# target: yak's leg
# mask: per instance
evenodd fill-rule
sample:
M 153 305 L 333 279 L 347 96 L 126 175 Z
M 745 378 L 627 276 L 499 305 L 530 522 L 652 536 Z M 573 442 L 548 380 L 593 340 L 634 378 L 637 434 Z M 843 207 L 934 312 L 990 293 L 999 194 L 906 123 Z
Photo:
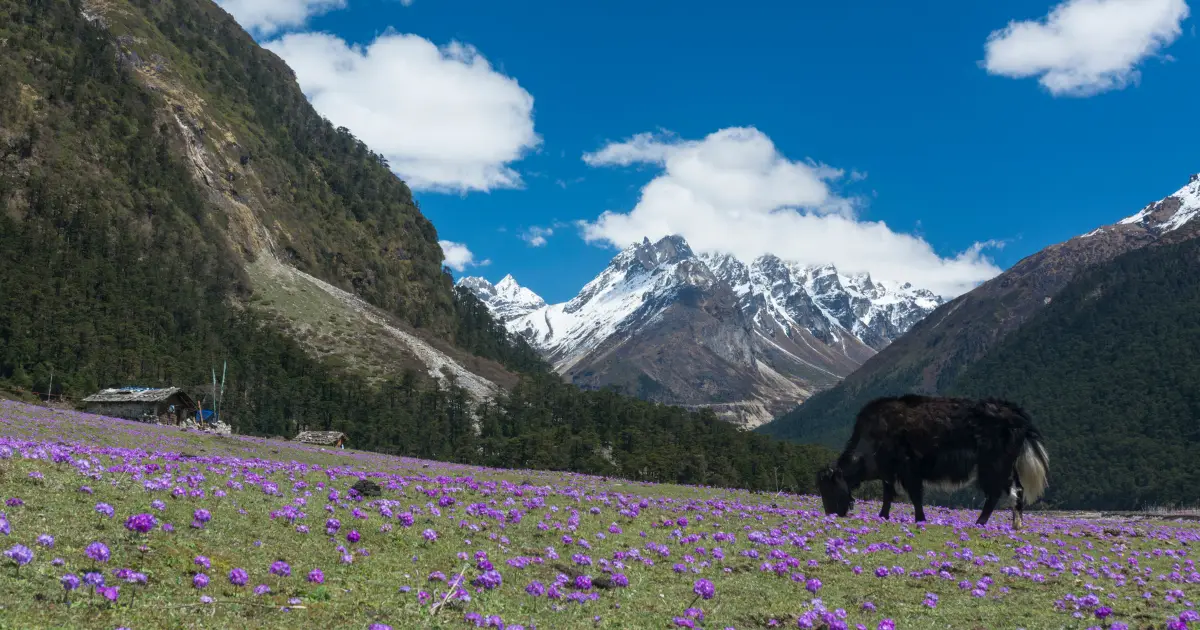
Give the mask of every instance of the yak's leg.
M 1025 502 L 1023 488 L 1020 482 L 1018 474 L 1014 471 L 1012 481 L 1012 492 L 1014 499 L 1012 510 L 1013 522 L 1011 527 L 1015 530 L 1020 530 L 1023 526 L 1023 511 L 1025 506 Z
M 999 501 L 1001 495 L 989 493 L 986 497 L 984 505 L 977 520 L 977 524 L 981 526 L 986 525 L 986 524 Z
M 883 482 L 883 487 L 882 508 L 879 517 L 886 520 L 889 519 L 891 505 L 895 497 L 895 490 L 894 481 L 886 478 Z
M 914 507 L 915 522 L 923 522 L 925 519 L 922 503 L 922 481 L 918 473 L 908 473 L 901 478 L 901 484 L 904 490 L 908 495 Z

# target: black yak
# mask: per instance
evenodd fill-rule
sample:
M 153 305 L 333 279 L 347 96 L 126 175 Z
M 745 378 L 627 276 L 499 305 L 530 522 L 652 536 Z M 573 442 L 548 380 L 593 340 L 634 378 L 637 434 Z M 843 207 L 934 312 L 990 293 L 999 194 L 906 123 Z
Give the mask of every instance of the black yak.
M 826 514 L 847 515 L 853 501 L 851 492 L 867 480 L 883 481 L 883 503 L 880 517 L 887 520 L 895 493 L 895 482 L 899 482 L 913 503 L 916 522 L 925 521 L 922 499 L 923 482 L 949 490 L 965 487 L 974 482 L 986 499 L 977 523 L 984 526 L 1004 493 L 1013 496 L 1013 529 L 1021 529 L 1024 505 L 1036 501 L 1047 485 L 1048 457 L 1041 436 L 1027 413 L 1015 404 L 997 399 L 977 400 L 958 398 L 911 395 L 880 398 L 866 404 L 857 416 L 852 435 L 837 461 L 818 473 L 817 481 Z

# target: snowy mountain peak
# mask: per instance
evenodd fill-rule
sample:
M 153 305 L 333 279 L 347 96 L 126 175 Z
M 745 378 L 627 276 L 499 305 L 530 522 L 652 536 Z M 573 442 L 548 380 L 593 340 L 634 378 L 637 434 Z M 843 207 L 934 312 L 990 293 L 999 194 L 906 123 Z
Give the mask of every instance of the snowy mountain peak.
M 520 288 L 515 279 L 511 274 L 506 274 L 495 286 L 498 291 L 505 292 L 509 292 Z
M 867 272 L 844 274 L 831 264 L 803 265 L 769 253 L 746 262 L 724 252 L 695 253 L 684 238 L 674 234 L 653 242 L 646 238 L 623 249 L 568 302 L 548 305 L 508 275 L 494 287 L 482 279 L 464 278 L 458 283 L 474 292 L 515 333 L 523 336 L 561 372 L 595 385 L 613 381 L 645 383 L 638 370 L 669 403 L 682 404 L 700 395 L 720 400 L 749 395 L 754 412 L 740 420 L 753 425 L 770 418 L 763 406 L 798 400 L 799 393 L 844 376 L 943 302 L 930 292 L 899 283 L 873 280 Z M 693 392 L 674 396 L 660 393 L 665 390 Z
M 498 317 L 505 323 L 545 306 L 545 301 L 533 291 L 519 285 L 512 275 L 508 273 L 501 281 L 494 285 L 482 277 L 463 277 L 456 284 L 469 290 L 486 305 Z
M 1186 185 L 1172 194 L 1158 201 L 1149 204 L 1137 213 L 1119 221 L 1112 226 L 1104 226 L 1082 235 L 1081 238 L 1087 238 L 1110 231 L 1121 226 L 1138 226 L 1157 236 L 1176 230 L 1200 216 L 1200 174 L 1193 174 Z

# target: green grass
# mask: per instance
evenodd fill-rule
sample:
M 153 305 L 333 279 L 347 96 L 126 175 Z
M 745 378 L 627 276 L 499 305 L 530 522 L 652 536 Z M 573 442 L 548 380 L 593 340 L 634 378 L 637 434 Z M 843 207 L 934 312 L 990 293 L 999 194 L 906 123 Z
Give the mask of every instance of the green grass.
M 366 628 L 373 622 L 400 628 L 467 628 L 466 612 L 501 616 L 506 623 L 543 628 L 665 628 L 691 604 L 705 612 L 704 628 L 794 627 L 814 597 L 790 573 L 821 579 L 819 594 L 828 609 L 845 608 L 849 627 L 892 619 L 898 628 L 1083 628 L 1091 625 L 1055 609 L 1054 602 L 1069 592 L 1083 597 L 1088 582 L 1114 611 L 1113 617 L 1137 627 L 1159 627 L 1189 606 L 1164 599 L 1170 589 L 1195 590 L 1195 585 L 1158 580 L 1179 565 L 1186 580 L 1198 533 L 1185 523 L 1097 521 L 1028 515 L 1026 530 L 1012 533 L 1001 511 L 986 530 L 972 527 L 975 512 L 929 509 L 930 524 L 915 526 L 907 505 L 898 506 L 898 520 L 824 519 L 815 498 L 643 483 L 550 472 L 484 469 L 238 436 L 219 437 L 0 401 L 0 441 L 15 452 L 0 462 L 0 495 L 25 503 L 4 508 L 11 531 L 0 539 L 6 550 L 18 542 L 34 550 L 35 559 L 23 567 L 0 557 L 0 628 Z M 574 576 L 573 553 L 587 554 L 597 564 L 580 568 L 595 579 L 603 575 L 598 561 L 635 548 L 655 562 L 651 567 L 626 557 L 627 588 L 592 589 L 600 598 L 582 603 L 528 596 L 523 589 L 533 579 L 549 587 L 559 572 Z M 116 568 L 127 567 L 147 575 L 145 586 L 121 585 L 119 599 L 110 604 L 81 587 L 66 600 L 58 577 L 95 568 L 82 552 L 91 541 L 105 541 L 113 555 L 104 566 L 110 585 Z M 485 551 L 504 581 L 494 591 L 469 587 L 470 602 L 452 601 L 435 613 L 416 593 L 446 593 L 444 583 L 426 581 L 432 571 L 474 579 L 483 572 L 456 554 Z M 370 472 L 396 514 L 418 506 L 411 528 L 380 515 L 375 499 L 348 501 L 344 496 L 360 472 Z M 1031 570 L 1046 577 L 1043 583 L 1001 573 L 1001 567 L 1018 566 L 1020 549 L 1062 559 L 1062 575 L 1044 565 Z M 949 563 L 951 577 L 874 577 L 876 566 L 903 567 L 908 574 L 928 568 L 932 561 Z M 175 527 L 170 534 L 159 528 L 144 536 L 125 531 L 125 518 L 144 511 Z M 304 533 L 271 514 L 308 492 Z M 323 531 L 330 488 L 344 494 L 334 515 L 343 524 L 335 542 Z M 773 548 L 787 554 L 799 564 L 781 576 L 759 570 Z M 516 525 L 464 512 L 472 504 L 524 513 Z M 211 559 L 210 585 L 201 591 L 191 587 L 197 554 Z M 456 503 L 433 516 L 423 489 L 454 496 Z M 1126 586 L 1087 573 L 1117 563 L 1128 577 Z M 1150 567 L 1145 586 L 1137 586 L 1127 559 L 1157 550 L 1162 555 L 1137 558 L 1139 568 Z M 696 602 L 691 588 L 698 577 L 714 582 L 716 597 Z M 958 588 L 960 579 L 975 584 L 986 575 L 994 580 L 985 598 Z M 804 542 L 754 543 L 747 535 L 774 531 Z M 194 476 L 204 498 L 171 497 L 171 488 L 191 489 L 187 478 Z M 247 587 L 231 586 L 226 576 L 236 566 L 251 574 Z M 213 517 L 204 529 L 190 527 L 193 510 L 204 507 Z M 267 569 L 277 559 L 290 563 L 291 577 L 269 576 Z M 846 564 L 826 554 L 827 543 L 845 541 Z M 371 553 L 342 564 L 338 544 Z M 724 561 L 693 553 L 696 546 L 724 548 Z M 541 556 L 545 562 L 516 569 L 507 559 Z M 325 571 L 324 585 L 309 584 L 303 577 L 314 567 Z M 115 518 L 102 518 L 93 509 L 99 501 L 115 506 Z M 88 460 L 97 478 L 87 479 L 70 461 Z M 618 512 L 643 498 L 647 504 L 632 518 Z M 590 541 L 591 549 L 563 543 L 563 534 Z M 34 544 L 39 533 L 55 536 L 53 549 Z M 861 501 L 854 514 L 874 514 L 879 505 Z M 681 545 L 675 530 L 707 538 Z M 438 531 L 438 541 L 429 544 L 419 535 L 426 527 Z M 995 558 L 979 567 L 961 555 L 967 547 L 975 558 Z M 645 547 L 650 541 L 670 548 L 666 558 Z M 664 519 L 688 518 L 687 527 L 660 526 Z M 935 610 L 921 603 L 931 591 L 941 598 Z M 267 495 L 258 484 L 277 483 L 280 495 Z M 578 529 L 568 532 L 570 511 L 578 510 Z M 712 540 L 717 531 L 737 536 L 734 542 Z M 699 573 L 672 571 L 676 562 L 699 569 Z M 169 480 L 162 490 L 147 490 L 146 482 Z M 350 528 L 362 534 L 356 545 L 344 539 Z M 273 592 L 256 597 L 252 588 L 268 584 Z M 543 507 L 522 505 L 542 493 Z M 762 554 L 756 560 L 739 554 L 752 548 Z M 161 512 L 150 508 L 155 498 L 167 504 Z M 459 529 L 461 519 L 479 530 Z M 886 546 L 867 554 L 873 542 Z M 878 610 L 861 610 L 869 600 Z M 354 507 L 368 518 L 353 518 Z

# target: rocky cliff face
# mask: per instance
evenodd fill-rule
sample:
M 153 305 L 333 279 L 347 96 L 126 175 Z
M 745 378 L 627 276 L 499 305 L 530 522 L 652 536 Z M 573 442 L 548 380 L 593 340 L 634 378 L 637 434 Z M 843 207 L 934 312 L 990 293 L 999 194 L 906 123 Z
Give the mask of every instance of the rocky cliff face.
M 846 275 L 831 266 L 803 266 L 768 254 L 748 263 L 723 254 L 695 254 L 682 237 L 670 236 L 653 243 L 647 240 L 623 250 L 569 302 L 549 304 L 508 276 L 495 285 L 480 277 L 462 278 L 459 284 L 472 290 L 507 326 L 539 349 L 563 376 L 584 387 L 615 386 L 645 399 L 695 408 L 711 407 L 727 420 L 753 428 L 819 390 L 832 386 L 942 303 L 937 295 L 911 286 L 875 281 L 868 274 Z

